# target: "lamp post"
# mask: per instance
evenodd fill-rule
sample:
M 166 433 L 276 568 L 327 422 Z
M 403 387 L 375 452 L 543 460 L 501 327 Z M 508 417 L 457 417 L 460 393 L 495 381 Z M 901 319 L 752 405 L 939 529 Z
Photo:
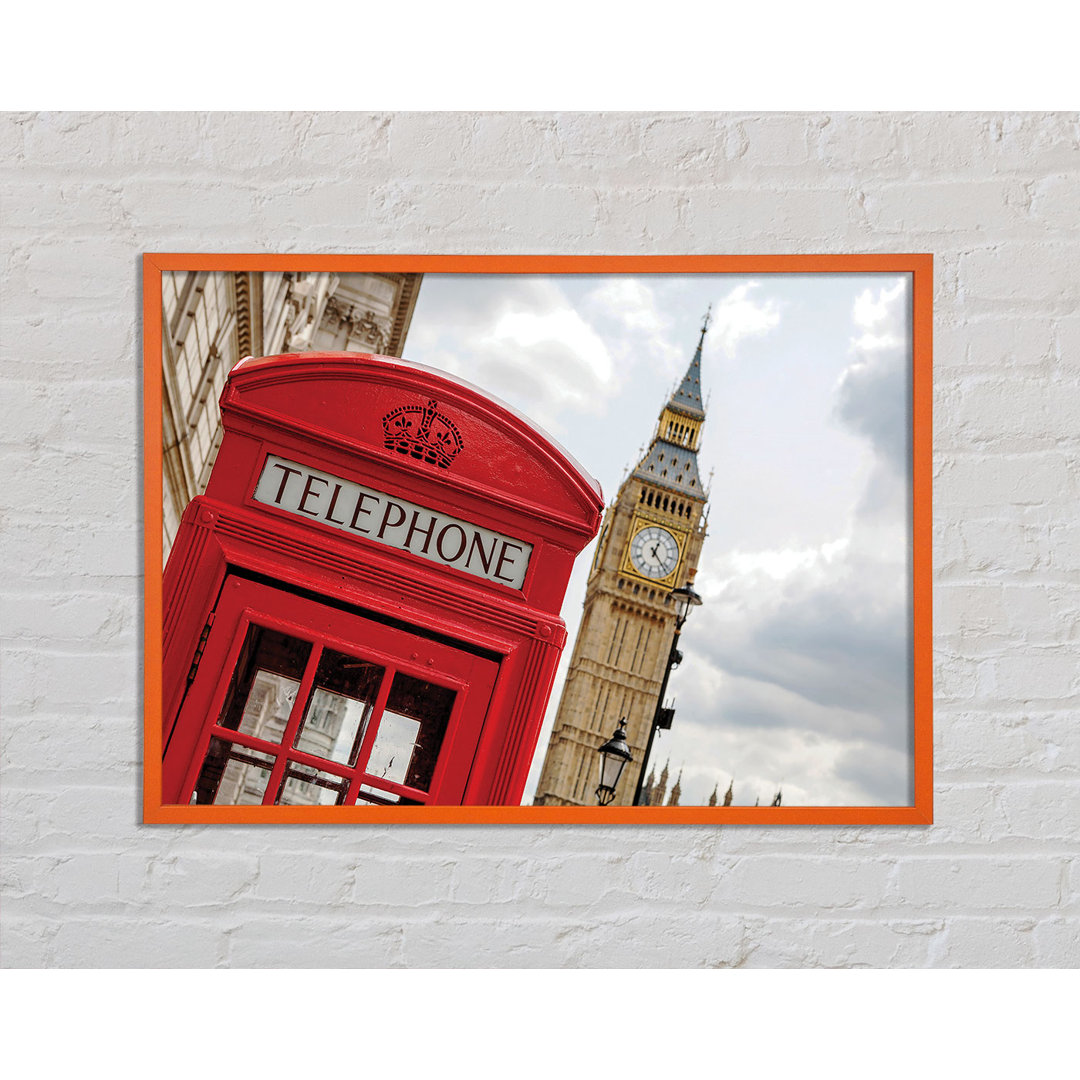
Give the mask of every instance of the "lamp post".
M 614 800 L 616 787 L 625 765 L 633 759 L 626 740 L 625 717 L 620 719 L 615 734 L 597 750 L 601 757 L 600 766 L 600 782 L 595 792 L 599 806 L 606 806 Z
M 645 779 L 645 771 L 648 764 L 656 731 L 660 729 L 669 730 L 672 724 L 674 709 L 664 707 L 664 699 L 671 671 L 682 661 L 683 657 L 678 648 L 680 635 L 691 608 L 702 604 L 702 597 L 687 585 L 672 590 L 670 594 L 675 603 L 676 613 L 675 630 L 658 697 L 656 709 L 650 729 L 632 805 L 639 805 Z

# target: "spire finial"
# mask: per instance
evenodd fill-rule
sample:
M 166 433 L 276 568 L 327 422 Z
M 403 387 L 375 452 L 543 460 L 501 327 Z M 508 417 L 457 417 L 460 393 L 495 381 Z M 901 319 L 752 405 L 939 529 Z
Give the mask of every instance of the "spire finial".
M 711 313 L 711 303 L 710 303 L 703 321 L 701 332 L 703 338 L 708 329 Z

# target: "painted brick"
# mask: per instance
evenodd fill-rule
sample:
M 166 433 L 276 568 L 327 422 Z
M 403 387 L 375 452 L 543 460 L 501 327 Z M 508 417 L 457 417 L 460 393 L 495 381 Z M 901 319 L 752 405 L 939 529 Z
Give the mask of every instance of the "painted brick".
M 135 355 L 135 329 L 129 312 L 96 310 L 85 303 L 67 306 L 68 318 L 58 322 L 50 321 L 46 348 L 39 347 L 43 316 L 20 319 L 0 318 L 0 332 L 8 354 L 5 364 L 8 379 L 24 381 L 37 381 L 47 372 L 52 390 L 60 389 L 73 370 L 90 371 L 100 380 L 125 379 L 126 385 L 121 397 L 111 399 L 106 415 L 117 424 L 131 423 L 123 403 L 130 402 L 141 365 Z M 39 424 L 46 418 L 37 416 Z
M 16 777 L 23 786 L 34 787 L 33 773 L 44 773 L 54 782 L 60 773 L 78 772 L 85 777 L 95 776 L 111 782 L 137 768 L 140 758 L 138 750 L 141 734 L 133 718 L 114 719 L 48 713 L 41 709 L 27 714 L 6 716 L 0 737 L 4 758 L 5 778 L 10 784 Z
M 972 251 L 961 256 L 960 267 L 960 283 L 965 298 L 982 309 L 989 310 L 996 306 L 1035 303 L 1048 313 L 1068 313 L 1074 310 L 1080 287 L 1070 271 L 1080 255 L 1080 244 L 1055 242 L 1026 245 L 1014 242 L 1001 244 Z
M 121 140 L 120 136 L 127 126 L 127 121 L 121 115 L 106 113 L 45 113 L 28 114 L 21 122 L 23 133 L 24 161 L 38 168 L 58 167 L 65 170 L 76 169 L 97 171 L 110 163 L 112 153 Z
M 415 114 L 398 118 L 387 126 L 388 155 L 391 165 L 403 171 L 419 159 L 435 173 L 444 175 L 462 171 L 473 157 L 472 141 L 477 119 L 467 114 Z M 528 140 L 522 139 L 518 145 L 522 160 L 528 157 Z M 500 159 L 504 156 L 497 149 L 492 156 Z M 513 123 L 514 131 L 521 132 L 521 126 Z
M 198 920 L 149 918 L 130 916 L 100 919 L 64 917 L 56 930 L 51 949 L 60 966 L 74 968 L 211 968 L 222 965 L 227 941 L 227 926 Z
M 747 920 L 745 956 L 740 965 L 749 968 L 785 968 L 806 967 L 847 968 L 865 966 L 865 957 L 872 955 L 882 958 L 880 966 L 899 968 L 918 968 L 932 966 L 933 952 L 945 929 L 945 920 L 819 919 L 811 923 L 798 919 L 759 918 Z
M 7 557 L 18 564 L 26 581 L 65 580 L 75 571 L 87 587 L 96 587 L 103 580 L 112 580 L 113 589 L 130 596 L 127 586 L 118 584 L 116 579 L 135 579 L 139 572 L 138 565 L 142 544 L 141 534 L 129 523 L 81 523 L 76 527 L 69 523 L 48 523 L 26 521 L 7 526 L 4 546 Z
M 224 855 L 178 855 L 155 859 L 150 862 L 145 881 L 147 895 L 160 897 L 160 902 L 172 907 L 189 910 L 205 906 L 212 908 L 227 906 L 252 891 L 258 874 L 258 860 L 249 852 L 240 851 Z
M 1080 140 L 1080 123 L 1076 113 L 1027 113 L 951 114 L 944 116 L 934 138 L 920 142 L 919 152 L 915 153 L 917 174 L 923 170 L 951 175 L 985 175 L 989 173 L 1014 173 L 1026 177 L 1031 175 L 1033 161 L 1038 160 L 1041 169 L 1049 171 L 1076 165 Z
M 36 711 L 45 706 L 79 706 L 88 699 L 98 705 L 110 707 L 100 711 L 111 712 L 114 706 L 128 706 L 134 700 L 136 659 L 128 649 L 114 654 L 46 653 L 35 648 L 8 649 L 5 659 L 8 673 L 4 695 L 14 716 L 20 715 L 23 707 L 30 706 Z
M 905 174 L 910 173 L 912 157 L 910 150 L 910 120 L 894 114 L 840 114 L 813 117 L 812 137 L 817 156 L 827 165 L 843 172 L 854 167 L 863 171 L 867 178 Z
M 955 330 L 938 335 L 938 349 L 951 345 L 954 336 L 957 344 L 949 351 L 960 356 L 966 364 L 994 373 L 1000 378 L 1020 369 L 1029 368 L 1034 365 L 1045 365 L 1052 359 L 1054 352 L 1054 326 L 1044 317 L 1026 317 L 1006 318 L 991 316 L 965 322 Z M 1028 378 L 1030 370 L 1020 372 L 1021 377 Z M 1019 379 L 1009 379 L 1014 385 Z
M 559 236 L 568 239 L 592 236 L 596 231 L 596 219 L 603 214 L 603 201 L 592 185 L 550 186 L 525 198 L 523 193 L 529 187 L 516 182 L 493 186 L 483 191 L 481 198 L 484 211 L 496 232 L 511 230 L 527 236 L 539 235 L 558 222 Z M 436 191 L 432 208 L 436 223 L 457 219 L 460 203 L 451 189 Z M 419 192 L 413 191 L 413 204 L 426 214 L 429 204 L 426 190 L 422 200 L 417 197 Z
M 11 636 L 26 639 L 50 639 L 56 642 L 87 642 L 98 644 L 132 643 L 136 615 L 135 597 L 98 592 L 85 592 L 73 595 L 63 592 L 54 593 L 21 591 L 5 596 L 3 606 L 7 631 Z
M 24 920 L 13 917 L 9 912 L 0 928 L 0 953 L 5 968 L 27 969 L 46 968 L 52 966 L 51 941 L 55 928 L 46 924 L 39 915 L 32 915 Z
M 1074 234 L 1080 226 L 1076 209 L 1080 201 L 1080 181 L 1074 172 L 1046 177 L 1036 181 L 1031 186 L 1031 216 L 1046 229 Z
M 445 919 L 435 918 L 400 923 L 400 958 L 398 966 L 415 967 L 429 962 L 436 967 L 487 968 L 503 967 L 524 969 L 566 966 L 566 957 L 575 955 L 579 932 L 579 919 L 569 920 L 562 924 L 549 918 L 508 914 L 502 917 L 494 913 L 488 918 L 456 918 L 452 927 Z
M 698 176 L 702 179 L 726 177 L 734 172 L 729 163 L 745 156 L 756 140 L 763 152 L 774 164 L 785 157 L 798 156 L 797 144 L 801 141 L 805 146 L 805 136 L 792 125 L 770 124 L 767 118 L 750 119 L 741 123 L 735 119 L 711 118 L 703 124 L 690 117 L 664 116 L 650 120 L 638 130 L 636 142 L 640 149 L 642 167 L 647 170 L 656 169 L 662 174 Z
M 780 167 L 798 169 L 801 175 L 813 168 L 812 152 L 811 148 L 818 130 L 817 122 L 812 118 L 806 118 L 802 124 L 795 123 L 791 116 L 777 115 L 752 117 L 738 124 L 738 134 L 742 137 L 737 147 L 737 157 L 751 164 L 756 168 Z
M 887 898 L 892 899 L 902 908 L 910 909 L 916 903 L 921 910 L 944 914 L 955 914 L 958 908 L 973 912 L 996 908 L 1028 910 L 1033 907 L 1054 907 L 1061 901 L 1065 864 L 1061 858 L 1034 858 L 1027 856 L 968 856 L 951 857 L 908 857 L 897 863 Z
M 390 161 L 389 136 L 391 128 L 399 123 L 402 117 L 391 118 L 389 114 L 366 114 L 329 112 L 320 114 L 317 121 L 308 115 L 298 132 L 300 144 L 299 167 L 321 178 L 325 178 L 327 169 L 332 173 L 340 171 L 349 154 L 357 156 L 366 176 L 372 178 L 391 175 L 404 169 L 417 168 L 417 162 L 402 161 L 398 166 Z M 228 155 L 224 160 L 230 167 L 248 173 L 247 165 Z M 260 181 L 266 178 L 266 169 L 258 174 Z
M 33 298 L 29 306 L 30 313 L 39 314 L 50 309 L 53 302 L 118 300 L 117 285 L 122 282 L 130 310 L 134 310 L 135 257 L 138 251 L 127 238 L 103 239 L 99 237 L 71 236 L 65 237 L 58 233 L 45 240 L 33 243 L 27 254 L 24 274 L 15 275 L 10 286 L 16 297 L 26 289 Z
M 22 448 L 6 452 L 9 469 L 19 469 L 24 484 L 33 485 L 47 506 L 45 517 L 68 522 L 83 517 L 97 521 L 116 520 L 131 521 L 139 494 L 130 481 L 132 461 L 128 451 L 88 448 L 80 450 L 60 451 L 49 449 L 35 452 Z M 9 511 L 16 517 L 27 515 L 30 508 L 22 495 L 24 487 L 11 487 L 0 493 L 0 511 Z
M 352 888 L 349 894 L 351 902 L 367 906 L 388 907 L 411 909 L 442 903 L 448 896 L 454 864 L 449 859 L 425 853 L 425 857 L 418 859 L 393 858 L 367 861 L 356 869 Z
M 1051 323 L 1054 345 L 1054 356 L 1069 370 L 1073 370 L 1076 355 L 1080 349 L 1080 315 L 1074 314 L 1055 319 Z
M 1032 966 L 1035 959 L 1034 918 L 1012 919 L 972 918 L 960 917 L 949 920 L 945 930 L 943 944 L 945 963 L 941 965 L 956 968 L 982 966 L 996 968 L 1016 968 Z
M 49 177 L 39 175 L 33 180 L 8 183 L 5 192 L 5 229 L 14 231 L 31 230 L 34 238 L 55 235 L 55 224 L 63 219 L 69 229 L 101 226 L 104 222 L 113 227 L 121 227 L 125 224 L 122 203 L 123 185 L 118 183 L 89 182 L 60 175 Z
M 1009 700 L 1043 702 L 1072 697 L 1080 687 L 1080 645 L 1068 650 L 1048 648 L 1037 650 L 1028 649 L 1022 654 L 998 659 L 992 663 L 994 689 L 1003 698 Z
M 613 910 L 601 917 L 589 918 L 563 935 L 557 943 L 565 966 L 579 967 L 652 968 L 666 969 L 687 966 L 702 968 L 740 967 L 745 964 L 749 946 L 745 918 L 724 913 L 703 912 L 691 907 L 670 906 L 667 933 L 661 937 L 650 932 L 656 916 L 634 908 Z M 688 965 L 680 961 L 682 956 L 694 958 Z
M 1080 733 L 1067 720 L 1068 712 L 1010 711 L 1000 708 L 992 712 L 947 712 L 942 715 L 942 732 L 938 739 L 937 766 L 939 770 L 978 771 L 989 777 L 994 771 L 1020 769 L 1047 772 L 1071 771 L 1073 775 L 1080 773 Z
M 1000 800 L 1002 811 L 1008 826 L 1005 835 L 1016 838 L 1073 843 L 1077 837 L 1080 818 L 1080 785 L 1075 784 L 1075 777 L 1059 779 L 1045 778 L 1033 781 L 1014 780 L 1003 788 Z
M 1080 939 L 1080 916 L 1075 917 L 1054 917 L 1038 921 L 1032 933 L 1034 941 L 1035 957 L 1034 965 L 1042 968 L 1073 968 L 1080 967 L 1080 949 L 1076 946 Z
M 950 417 L 950 428 L 958 448 L 1007 446 L 1011 451 L 1053 449 L 1061 431 L 1080 427 L 1080 384 L 1057 377 L 1003 377 L 999 374 L 994 376 L 967 378 L 944 387 L 938 406 L 947 410 Z
M 158 177 L 134 177 L 124 186 L 120 199 L 121 212 L 128 221 L 139 221 L 144 244 L 151 250 L 160 249 L 159 233 L 165 236 L 178 236 L 191 227 L 231 229 L 235 222 L 248 220 L 256 214 L 260 202 L 265 196 L 256 183 L 239 184 L 211 173 L 174 181 L 164 181 Z
M 538 898 L 543 890 L 543 883 L 535 876 L 533 864 L 529 860 L 520 858 L 501 858 L 493 863 L 462 859 L 455 862 L 449 892 L 449 902 L 455 905 L 471 906 L 476 905 L 504 905 Z
M 341 905 L 349 896 L 355 880 L 356 868 L 351 859 L 339 857 L 326 857 L 318 861 L 302 874 L 298 873 L 297 854 L 264 853 L 259 856 L 257 878 L 254 887 L 254 895 L 261 899 L 278 899 L 298 904 Z
M 401 957 L 404 929 L 399 920 L 392 918 L 374 919 L 369 916 L 358 918 L 355 912 L 345 910 L 321 917 L 304 913 L 288 917 L 244 916 L 228 931 L 227 962 L 225 966 L 243 968 L 370 968 L 402 966 Z
M 738 859 L 719 874 L 713 897 L 713 903 L 725 905 L 813 908 L 822 907 L 832 910 L 857 909 L 876 906 L 886 886 L 891 868 L 886 859 L 868 860 L 839 857 L 804 857 L 794 854 L 772 855 Z
M 581 855 L 571 855 L 546 864 L 542 870 L 545 887 L 545 895 L 550 903 L 574 907 L 593 905 L 602 900 L 616 886 L 621 882 L 620 861 L 617 857 L 598 858 Z
M 1022 224 L 1025 215 L 1010 203 L 1010 195 L 1017 196 L 1022 190 L 1018 181 L 994 179 L 974 182 L 952 181 L 891 184 L 879 187 L 867 195 L 865 202 L 867 220 L 874 230 L 905 235 L 959 232 L 969 236 L 995 230 L 1010 229 Z
M 965 637 L 988 632 L 1001 627 L 1006 617 L 1006 607 L 1003 601 L 1003 588 L 999 583 L 991 582 L 984 584 L 952 584 L 939 588 L 935 594 L 935 612 L 938 618 L 955 633 Z
M 1006 456 L 999 454 L 990 459 L 974 456 L 959 458 L 945 464 L 935 479 L 953 504 L 959 507 L 1000 507 L 1003 503 L 1021 506 L 1053 503 L 1058 495 L 1072 494 L 1076 484 L 1075 473 L 1067 454 L 1047 452 Z
M 723 235 L 726 245 L 737 244 L 740 251 L 760 250 L 762 245 L 774 244 L 796 232 L 813 239 L 806 242 L 815 244 L 836 243 L 855 234 L 852 216 L 857 207 L 854 195 L 846 190 L 835 190 L 824 187 L 816 190 L 778 186 L 770 190 L 757 187 L 745 189 L 707 190 L 690 201 L 686 213 L 689 230 L 698 236 Z

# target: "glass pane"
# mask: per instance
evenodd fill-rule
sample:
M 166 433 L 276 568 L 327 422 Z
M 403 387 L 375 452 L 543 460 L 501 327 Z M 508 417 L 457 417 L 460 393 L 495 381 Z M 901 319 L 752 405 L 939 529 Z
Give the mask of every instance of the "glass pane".
M 416 800 L 403 797 L 394 792 L 381 790 L 368 785 L 361 785 L 358 791 L 357 803 L 370 803 L 378 805 L 422 805 Z
M 240 719 L 239 731 L 275 744 L 280 742 L 300 685 L 300 681 L 259 668 L 256 673 Z
M 379 721 L 378 731 L 365 771 L 372 777 L 385 779 L 425 791 L 429 788 L 455 697 L 455 691 L 397 672 L 393 681 L 385 710 Z
M 275 801 L 279 805 L 339 805 L 343 803 L 349 786 L 349 780 L 326 772 L 290 762 L 286 767 Z
M 309 701 L 293 746 L 307 753 L 354 767 L 384 672 L 381 666 L 326 649 L 321 656 L 315 679 L 315 689 Z
M 310 643 L 252 624 L 248 630 L 219 721 L 220 725 L 271 742 L 279 743 L 297 694 L 301 679 L 312 648 Z
M 198 804 L 233 805 L 261 805 L 274 760 L 272 756 L 217 738 L 212 739 L 190 802 Z

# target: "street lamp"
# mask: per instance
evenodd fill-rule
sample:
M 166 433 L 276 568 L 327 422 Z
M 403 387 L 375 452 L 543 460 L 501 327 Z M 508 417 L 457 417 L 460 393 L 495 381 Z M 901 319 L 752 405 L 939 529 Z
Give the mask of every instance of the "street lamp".
M 599 806 L 606 806 L 615 799 L 615 790 L 624 767 L 632 758 L 626 739 L 625 717 L 620 719 L 615 734 L 597 750 L 601 757 L 600 766 L 600 782 L 595 792 Z
M 675 603 L 676 611 L 676 633 L 680 632 L 688 616 L 691 607 L 700 606 L 703 602 L 702 598 L 689 586 L 683 586 L 672 590 L 670 594 Z
M 677 648 L 681 632 L 691 609 L 702 604 L 702 597 L 687 585 L 672 590 L 670 596 L 675 605 L 676 617 L 675 630 L 645 750 L 632 805 L 639 805 L 645 779 L 645 772 L 651 752 L 656 731 L 660 729 L 669 730 L 673 720 L 674 709 L 664 707 L 663 703 L 671 671 L 682 661 L 683 655 Z

